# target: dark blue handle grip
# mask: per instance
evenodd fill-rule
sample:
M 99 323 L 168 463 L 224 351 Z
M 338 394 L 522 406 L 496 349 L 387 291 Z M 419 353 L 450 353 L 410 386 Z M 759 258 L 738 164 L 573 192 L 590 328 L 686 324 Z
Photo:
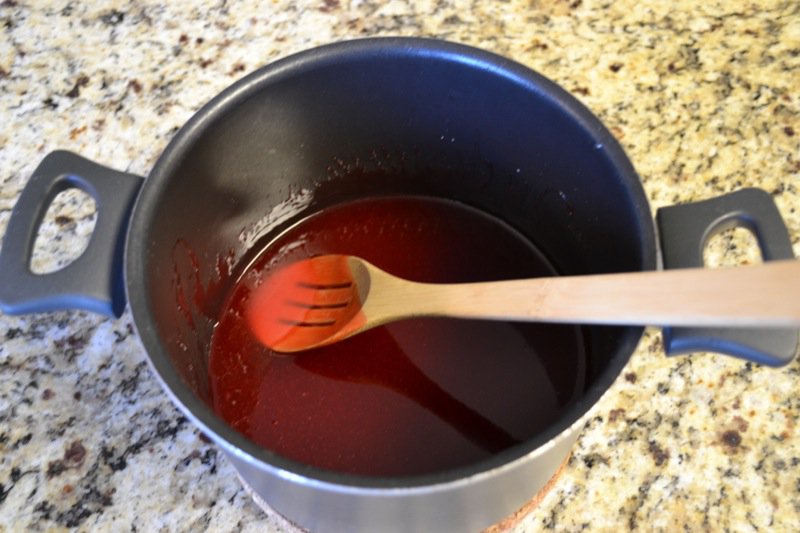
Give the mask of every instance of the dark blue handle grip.
M 664 269 L 704 267 L 703 250 L 709 239 L 719 232 L 735 227 L 744 227 L 755 234 L 764 261 L 790 259 L 794 257 L 788 230 L 771 196 L 761 189 L 745 189 L 716 198 L 691 204 L 666 207 L 658 210 L 657 218 Z M 708 351 L 731 355 L 769 366 L 782 366 L 790 363 L 798 352 L 798 329 L 752 328 L 703 328 L 669 327 L 664 329 L 665 352 L 669 355 Z
M 81 309 L 116 317 L 121 315 L 126 305 L 123 266 L 124 245 L 130 214 L 143 180 L 140 176 L 119 172 L 102 166 L 69 152 L 56 150 L 44 158 L 26 185 L 12 212 L 0 252 L 0 309 L 7 314 L 20 314 L 67 309 Z M 46 274 L 34 274 L 29 267 L 37 232 L 48 207 L 57 194 L 70 188 L 77 188 L 94 197 L 97 209 L 97 221 L 86 250 L 74 261 L 61 270 Z

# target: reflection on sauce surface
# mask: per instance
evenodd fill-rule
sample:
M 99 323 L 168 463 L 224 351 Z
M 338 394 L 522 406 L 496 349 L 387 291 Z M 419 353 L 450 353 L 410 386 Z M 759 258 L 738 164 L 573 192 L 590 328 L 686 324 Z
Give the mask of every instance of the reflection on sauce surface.
M 286 457 L 329 470 L 373 476 L 400 476 L 430 473 L 469 464 L 529 438 L 551 423 L 582 390 L 585 370 L 583 338 L 577 326 L 430 318 L 407 320 L 379 327 L 341 342 L 292 356 L 276 355 L 257 342 L 249 330 L 243 313 L 251 290 L 273 270 L 292 261 L 325 253 L 355 254 L 398 276 L 422 282 L 466 282 L 553 275 L 553 269 L 528 241 L 500 221 L 455 202 L 418 197 L 387 197 L 352 202 L 329 208 L 302 221 L 270 244 L 237 283 L 223 308 L 212 339 L 209 369 L 214 408 L 220 416 L 255 442 Z

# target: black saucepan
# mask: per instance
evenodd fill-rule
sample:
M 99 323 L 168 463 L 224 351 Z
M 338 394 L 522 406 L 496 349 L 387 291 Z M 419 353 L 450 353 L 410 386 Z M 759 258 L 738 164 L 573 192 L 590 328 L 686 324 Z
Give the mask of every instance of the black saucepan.
M 642 334 L 641 328 L 586 327 L 585 332 L 590 370 L 582 397 L 540 435 L 477 464 L 432 475 L 403 478 L 372 478 L 326 472 L 287 459 L 256 445 L 217 417 L 208 404 L 207 351 L 214 315 L 238 268 L 250 260 L 256 243 L 312 212 L 350 199 L 389 194 L 428 195 L 456 200 L 499 217 L 535 243 L 563 275 L 659 269 L 659 249 L 666 268 L 700 265 L 704 243 L 713 232 L 738 224 L 753 230 L 767 260 L 793 257 L 788 234 L 768 193 L 751 189 L 693 205 L 669 207 L 658 211 L 659 236 L 638 176 L 615 139 L 589 111 L 558 86 L 521 65 L 489 53 L 459 45 L 423 39 L 392 38 L 346 42 L 318 48 L 280 60 L 240 80 L 203 107 L 177 134 L 146 179 L 110 170 L 66 152 L 51 153 L 40 165 L 14 208 L 0 257 L 0 303 L 7 314 L 77 307 L 119 316 L 127 301 L 152 367 L 174 402 L 223 449 L 243 478 L 275 509 L 297 523 L 316 531 L 404 531 L 479 530 L 510 514 L 542 487 L 567 455 L 580 430 L 582 417 L 609 387 L 631 356 Z M 53 196 L 71 186 L 90 193 L 99 205 L 96 228 L 86 252 L 63 271 L 35 276 L 27 268 L 37 228 Z M 666 352 L 713 350 L 773 365 L 787 364 L 796 353 L 798 331 L 665 329 Z

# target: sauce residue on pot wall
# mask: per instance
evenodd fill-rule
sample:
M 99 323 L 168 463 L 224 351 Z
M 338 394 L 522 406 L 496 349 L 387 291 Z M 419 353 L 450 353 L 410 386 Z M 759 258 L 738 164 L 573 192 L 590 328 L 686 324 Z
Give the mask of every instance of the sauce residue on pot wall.
M 221 304 L 232 281 L 232 270 L 235 260 L 234 252 L 230 250 L 223 255 L 216 254 L 213 261 L 203 261 L 187 240 L 178 238 L 172 249 L 172 272 L 171 285 L 178 314 L 177 320 L 170 328 L 169 340 L 172 347 L 172 362 L 188 386 L 205 400 L 210 398 L 207 363 L 208 343 L 212 333 Z M 210 272 L 200 267 L 207 264 L 213 266 Z
M 266 247 L 229 294 L 211 340 L 209 371 L 213 405 L 219 415 L 258 444 L 288 458 L 325 469 L 372 476 L 398 476 L 424 474 L 473 463 L 534 436 L 557 419 L 565 407 L 582 391 L 585 368 L 582 335 L 577 326 L 429 318 L 408 320 L 380 327 L 333 345 L 289 357 L 274 354 L 260 344 L 250 332 L 243 312 L 252 289 L 271 271 L 291 261 L 326 253 L 354 254 L 400 276 L 424 282 L 459 282 L 555 275 L 547 261 L 525 238 L 499 220 L 458 203 L 421 197 L 388 197 L 350 202 L 322 210 L 289 229 Z

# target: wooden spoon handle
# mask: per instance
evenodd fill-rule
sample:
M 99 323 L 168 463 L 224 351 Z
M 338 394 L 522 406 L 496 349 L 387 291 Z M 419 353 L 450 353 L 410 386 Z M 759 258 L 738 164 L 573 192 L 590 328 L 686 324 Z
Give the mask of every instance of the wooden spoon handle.
M 789 260 L 739 267 L 716 269 L 692 269 L 546 278 L 465 284 L 443 285 L 413 284 L 394 296 L 405 300 L 408 309 L 416 308 L 426 315 L 439 315 L 469 318 L 487 318 L 592 324 L 678 326 L 741 326 L 800 327 L 800 261 Z

